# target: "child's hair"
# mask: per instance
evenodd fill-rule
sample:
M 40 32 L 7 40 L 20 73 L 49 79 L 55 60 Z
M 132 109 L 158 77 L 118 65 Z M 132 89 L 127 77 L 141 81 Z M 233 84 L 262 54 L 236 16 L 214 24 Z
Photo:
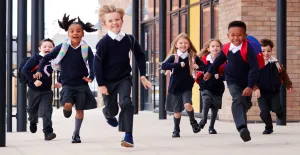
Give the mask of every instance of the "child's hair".
M 210 47 L 211 42 L 215 41 L 219 43 L 221 48 L 222 46 L 222 44 L 220 40 L 218 39 L 210 39 L 209 41 L 205 43 L 204 47 L 202 48 L 200 52 L 197 53 L 198 56 L 201 57 L 205 55 L 207 55 L 211 52 L 209 50 L 208 52 L 209 45 Z
M 105 14 L 116 12 L 120 14 L 122 20 L 123 20 L 124 12 L 125 11 L 121 8 L 117 8 L 113 5 L 103 5 L 99 10 L 99 18 L 103 24 L 104 22 L 105 24 L 105 17 L 104 19 Z
M 192 43 L 189 37 L 186 33 L 180 33 L 174 40 L 171 44 L 171 49 L 169 53 L 170 53 L 166 60 L 172 55 L 176 54 L 177 52 L 176 43 L 177 45 L 178 40 L 182 38 L 187 40 L 189 43 L 190 47 L 189 47 L 187 52 L 189 53 L 189 57 L 190 71 L 191 76 L 193 72 L 193 61 L 196 57 L 197 51 L 193 44 Z
M 228 30 L 233 27 L 239 27 L 244 29 L 246 33 L 246 24 L 242 21 L 233 21 L 231 22 L 230 22 L 228 26 Z
M 270 39 L 264 38 L 266 39 L 262 39 L 261 38 L 260 43 L 262 47 L 270 46 L 272 50 L 274 46 L 274 44 Z
M 87 32 L 93 32 L 98 30 L 93 28 L 95 26 L 90 23 L 89 22 L 85 23 L 81 21 L 79 17 L 77 18 L 74 18 L 69 20 L 69 14 L 67 17 L 65 13 L 62 19 L 62 21 L 59 21 L 58 19 L 59 26 L 66 31 L 68 31 L 69 26 L 71 26 L 73 24 L 77 24 L 81 25 L 82 29 L 86 31 Z M 77 19 L 78 19 L 78 22 L 73 22 Z
M 51 38 L 47 38 L 42 40 L 39 42 L 39 47 L 41 47 L 44 42 L 50 42 L 53 46 L 54 48 L 55 46 L 55 45 L 53 41 L 54 40 L 49 39 Z

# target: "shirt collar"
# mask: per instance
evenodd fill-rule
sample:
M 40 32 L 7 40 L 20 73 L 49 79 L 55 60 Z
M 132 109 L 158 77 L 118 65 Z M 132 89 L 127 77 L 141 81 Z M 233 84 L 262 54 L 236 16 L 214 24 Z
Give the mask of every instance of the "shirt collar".
M 45 56 L 45 54 L 41 52 L 39 52 L 39 55 L 43 57 Z
M 114 40 L 121 41 L 125 35 L 125 33 L 121 31 L 120 30 L 119 34 L 117 34 L 113 32 L 108 30 L 108 36 L 109 36 Z
M 213 61 L 211 54 L 209 54 L 208 56 L 207 54 L 206 61 L 209 61 L 212 65 Z
M 265 65 L 269 64 L 267 63 L 278 62 L 278 60 L 274 57 L 271 56 L 266 62 L 265 60 Z
M 188 52 L 184 52 L 184 53 L 179 50 L 177 50 L 177 55 L 183 59 L 186 59 L 184 58 L 188 57 L 189 53 L 188 55 Z
M 70 38 L 67 42 L 72 48 L 76 49 L 80 47 L 80 46 L 84 44 L 83 40 L 81 40 L 79 45 L 77 47 L 73 47 L 71 43 L 71 39 Z
M 232 53 L 236 53 L 237 51 L 241 50 L 242 44 L 243 44 L 242 42 L 239 46 L 235 46 L 235 45 L 231 43 L 230 46 L 229 51 L 232 51 Z

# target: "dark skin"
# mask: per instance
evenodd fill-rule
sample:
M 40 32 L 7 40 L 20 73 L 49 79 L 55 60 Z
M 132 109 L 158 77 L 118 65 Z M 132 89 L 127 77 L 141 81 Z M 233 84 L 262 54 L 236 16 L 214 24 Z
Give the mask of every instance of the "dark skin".
M 228 32 L 227 36 L 231 43 L 235 45 L 235 46 L 239 46 L 247 36 L 245 29 L 244 29 L 240 27 L 231 27 L 228 31 Z M 253 89 L 255 89 L 258 87 L 254 86 L 254 88 L 246 87 L 243 91 L 242 96 L 251 96 Z M 211 78 L 211 74 L 208 72 L 207 71 L 204 75 L 203 79 L 206 81 L 210 79 Z

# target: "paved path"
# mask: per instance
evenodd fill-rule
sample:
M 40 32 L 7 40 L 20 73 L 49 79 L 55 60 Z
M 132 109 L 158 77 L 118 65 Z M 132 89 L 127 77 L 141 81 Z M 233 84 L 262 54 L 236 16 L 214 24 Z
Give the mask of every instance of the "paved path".
M 140 112 L 140 114 L 135 116 L 134 134 L 135 148 L 124 148 L 119 145 L 124 133 L 117 132 L 117 128 L 113 128 L 107 125 L 104 119 L 100 109 L 93 110 L 85 112 L 85 119 L 82 126 L 81 133 L 82 144 L 71 144 L 71 138 L 74 126 L 74 117 L 67 119 L 63 117 L 62 109 L 54 110 L 53 116 L 54 128 L 57 137 L 55 140 L 47 142 L 43 140 L 43 134 L 41 130 L 41 122 L 38 126 L 38 131 L 35 135 L 29 132 L 15 132 L 7 134 L 7 147 L 0 148 L 0 155 L 185 155 L 269 155 L 300 155 L 300 123 L 291 123 L 286 126 L 275 126 L 275 133 L 271 135 L 262 135 L 261 133 L 264 128 L 264 124 L 250 124 L 249 128 L 251 132 L 252 141 L 245 143 L 241 140 L 237 131 L 233 123 L 223 122 L 216 121 L 217 135 L 208 135 L 207 127 L 198 134 L 193 134 L 187 117 L 183 117 L 181 121 L 181 138 L 176 139 L 172 139 L 171 136 L 173 125 L 173 119 L 169 115 L 167 120 L 158 120 L 158 114 L 150 112 Z M 17 129 L 14 125 L 13 129 Z

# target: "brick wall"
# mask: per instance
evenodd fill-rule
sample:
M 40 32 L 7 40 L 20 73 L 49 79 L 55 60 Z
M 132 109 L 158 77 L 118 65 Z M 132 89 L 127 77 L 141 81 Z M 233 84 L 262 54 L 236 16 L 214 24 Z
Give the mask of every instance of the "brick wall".
M 275 44 L 275 48 L 273 50 L 273 55 L 276 56 L 276 0 L 233 0 L 231 1 L 220 1 L 220 15 L 219 22 L 220 34 L 219 38 L 224 42 L 227 42 L 228 40 L 226 36 L 228 23 L 233 20 L 243 20 L 247 25 L 247 33 L 254 36 L 258 39 L 267 38 L 272 39 Z M 287 121 L 300 121 L 300 79 L 299 81 L 300 73 L 300 52 L 297 50 L 300 49 L 300 0 L 287 0 L 287 71 L 292 81 L 295 92 L 292 94 L 287 93 Z M 220 119 L 226 121 L 232 120 L 231 111 L 231 98 L 227 89 L 223 99 L 224 106 L 220 113 Z M 261 120 L 259 116 L 260 111 L 257 104 L 255 97 L 253 97 L 253 106 L 248 113 L 248 117 L 249 121 L 259 121 Z M 274 114 L 273 116 L 275 121 Z

